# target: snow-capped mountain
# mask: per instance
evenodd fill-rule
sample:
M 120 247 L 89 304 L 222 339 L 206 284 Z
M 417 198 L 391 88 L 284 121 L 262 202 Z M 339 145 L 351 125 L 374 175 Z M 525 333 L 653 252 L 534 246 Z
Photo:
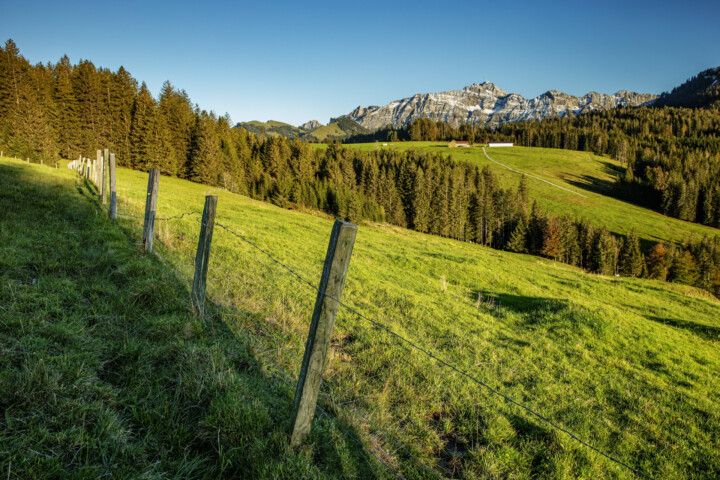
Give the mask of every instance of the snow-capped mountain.
M 437 121 L 443 121 L 456 126 L 464 123 L 484 125 L 496 125 L 508 122 L 538 120 L 551 116 L 566 116 L 570 111 L 575 115 L 595 110 L 601 110 L 624 106 L 638 106 L 654 100 L 657 96 L 650 94 L 640 94 L 623 90 L 611 95 L 591 92 L 581 97 L 577 97 L 553 90 L 531 99 L 527 99 L 518 94 L 507 92 L 488 82 L 473 85 L 461 89 L 438 93 L 417 94 L 412 97 L 394 101 L 385 106 L 358 107 L 346 116 L 369 130 L 374 130 L 390 124 L 396 127 L 401 127 L 419 118 L 427 118 Z

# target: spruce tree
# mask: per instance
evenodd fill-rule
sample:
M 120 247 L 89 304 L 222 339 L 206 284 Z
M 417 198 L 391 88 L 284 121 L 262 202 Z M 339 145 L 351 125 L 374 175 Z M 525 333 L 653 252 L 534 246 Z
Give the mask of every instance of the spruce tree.
M 146 170 L 154 165 L 156 161 L 155 155 L 158 149 L 156 143 L 156 126 L 155 103 L 144 81 L 133 103 L 132 115 L 129 135 L 130 139 L 130 147 L 129 158 L 131 167 L 137 169 Z
M 189 178 L 194 181 L 211 185 L 216 185 L 220 184 L 222 161 L 222 153 L 220 147 L 220 142 L 216 130 L 216 121 L 214 115 L 203 111 L 196 116 L 196 124 L 193 130 L 189 161 Z M 273 187 L 272 177 L 266 174 L 261 179 L 260 193 L 265 199 L 271 194 Z
M 633 228 L 630 232 L 623 243 L 620 253 L 619 260 L 619 273 L 624 276 L 635 277 L 641 277 L 643 270 L 644 258 L 640 246 L 639 239 Z
M 429 228 L 430 208 L 430 197 L 426 180 L 425 175 L 422 168 L 418 168 L 415 176 L 413 198 L 413 211 L 412 228 L 421 232 L 428 232 Z

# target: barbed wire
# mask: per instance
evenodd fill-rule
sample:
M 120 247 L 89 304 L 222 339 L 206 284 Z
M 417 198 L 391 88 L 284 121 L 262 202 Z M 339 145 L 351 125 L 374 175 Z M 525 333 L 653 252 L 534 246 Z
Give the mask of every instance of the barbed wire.
M 354 315 L 393 336 L 442 365 L 447 367 L 498 396 L 522 409 L 556 429 L 566 434 L 576 441 L 599 454 L 631 471 L 636 475 L 653 480 L 650 476 L 630 466 L 584 441 L 568 430 L 557 424 L 545 416 L 493 388 L 486 383 L 413 342 L 407 338 L 395 332 L 385 325 L 366 316 L 353 307 L 330 295 L 320 289 L 301 275 L 250 240 L 221 223 L 216 221 L 216 225 L 254 248 L 266 256 L 272 261 L 286 270 L 302 282 L 325 297 L 334 301 L 345 308 Z M 339 427 L 347 435 L 362 446 L 399 478 L 403 478 L 399 473 L 380 458 L 359 440 L 343 428 Z M 195 211 L 191 211 L 174 216 L 154 219 L 161 221 L 173 220 L 200 213 Z M 291 376 L 268 355 L 262 355 L 269 360 L 291 380 Z M 118 216 L 142 219 L 146 217 L 129 214 L 123 210 L 118 212 Z M 438 474 L 412 455 L 405 446 L 405 451 L 418 461 L 427 469 L 437 476 Z M 375 423 L 363 415 L 366 420 L 386 435 Z M 320 406 L 316 405 L 321 413 L 331 418 Z M 97 202 L 105 209 L 107 207 L 101 202 Z M 169 247 L 165 247 L 166 251 L 170 251 Z M 264 353 L 260 348 L 260 353 Z
M 395 469 L 389 465 L 359 439 L 339 424 L 337 420 L 326 412 L 319 404 L 316 404 L 316 409 L 334 423 L 347 437 L 351 439 L 359 445 L 393 473 L 399 479 L 404 480 L 404 477 Z M 253 345 L 259 353 L 284 375 L 286 379 L 293 383 L 297 382 L 298 378 L 290 374 L 270 356 L 266 354 L 261 345 L 254 339 L 252 335 L 246 337 Z
M 168 221 L 177 219 L 181 219 L 186 216 L 197 215 L 203 216 L 201 212 L 193 211 L 189 211 L 191 212 L 186 212 L 179 215 L 162 218 L 155 217 L 155 221 Z
M 557 424 L 545 416 L 493 388 L 486 383 L 425 349 L 381 323 L 367 317 L 353 307 L 330 295 L 320 289 L 299 274 L 295 270 L 276 259 L 272 255 L 243 236 L 235 232 L 219 222 L 214 222 L 220 227 L 262 253 L 323 296 L 334 301 L 358 317 L 370 323 L 375 327 L 381 329 L 429 357 L 441 365 L 449 368 L 462 376 L 483 387 L 492 393 L 517 406 L 556 429 L 566 434 L 579 443 L 632 472 L 636 475 L 652 480 L 653 478 L 641 471 L 589 444 L 570 431 Z
M 301 281 L 309 286 L 316 291 L 320 292 L 320 290 L 313 284 L 307 280 L 288 266 L 276 259 L 270 254 L 242 235 L 235 232 L 226 226 L 216 221 L 214 224 L 240 239 L 244 242 L 250 245 L 265 255 L 271 260 L 285 269 L 291 273 Z

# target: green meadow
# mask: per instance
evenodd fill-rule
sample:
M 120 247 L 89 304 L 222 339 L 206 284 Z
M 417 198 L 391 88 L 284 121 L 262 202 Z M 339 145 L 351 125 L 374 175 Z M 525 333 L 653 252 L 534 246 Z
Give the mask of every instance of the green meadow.
M 2 389 L 22 384 L 4 404 L 6 412 L 0 443 L 0 470 L 9 468 L 3 458 L 38 469 L 69 437 L 53 436 L 79 427 L 82 441 L 97 448 L 64 449 L 53 465 L 82 477 L 86 463 L 100 472 L 109 465 L 126 465 L 117 477 L 147 471 L 174 476 L 186 458 L 196 468 L 188 476 L 395 478 L 391 468 L 408 478 L 634 478 L 634 474 L 527 412 L 341 307 L 326 371 L 321 407 L 330 416 L 320 415 L 307 442 L 296 451 L 286 445 L 294 387 L 277 366 L 293 378 L 298 372 L 316 292 L 277 262 L 317 285 L 333 220 L 318 212 L 287 210 L 199 184 L 166 177 L 161 178 L 157 217 L 167 218 L 201 211 L 205 195 L 218 195 L 217 222 L 244 239 L 215 226 L 208 281 L 211 306 L 204 321 L 190 315 L 188 293 L 199 229 L 199 214 L 157 221 L 155 255 L 144 255 L 139 246 L 141 220 L 124 215 L 112 225 L 86 185 L 69 172 L 2 160 L 3 208 L 0 280 L 13 288 L 2 290 Z M 654 478 L 717 478 L 720 474 L 720 389 L 720 301 L 699 289 L 661 282 L 587 274 L 576 268 L 531 256 L 502 252 L 381 224 L 362 223 L 359 229 L 342 300 L 367 317 L 565 428 L 584 441 Z M 576 165 L 552 169 L 566 152 L 542 151 L 534 164 L 529 149 L 510 149 L 490 156 L 511 166 L 582 191 L 588 198 L 571 198 L 541 182 L 529 182 L 531 195 L 553 214 L 577 212 L 622 233 L 634 224 L 642 238 L 680 238 L 688 224 L 645 211 L 636 224 L 629 220 L 635 207 L 572 184 L 610 179 L 603 159 L 570 152 Z M 119 168 L 118 193 L 121 214 L 142 215 L 148 174 Z M 55 192 L 52 197 L 7 210 L 30 193 Z M 482 164 L 484 157 L 480 148 L 452 154 Z M 510 187 L 518 184 L 516 174 L 490 165 Z M 119 456 L 111 449 L 119 437 L 135 456 Z M 63 355 L 68 355 L 76 372 L 62 376 Z M 75 409 L 43 404 L 55 395 Z M 73 242 L 63 241 L 71 231 L 88 229 Z M 103 411 L 116 416 L 109 427 L 100 421 Z M 348 433 L 368 447 L 361 450 Z
M 633 228 L 645 242 L 676 241 L 704 235 L 719 235 L 717 229 L 672 218 L 628 202 L 612 197 L 612 185 L 617 175 L 622 175 L 626 168 L 615 160 L 587 152 L 528 147 L 492 148 L 485 147 L 490 158 L 515 170 L 521 171 L 583 195 L 577 195 L 533 178 L 528 178 L 529 197 L 534 200 L 548 213 L 559 216 L 566 215 L 576 218 L 584 218 L 597 225 L 604 225 L 613 233 L 625 235 Z M 487 159 L 480 146 L 469 148 L 449 148 L 445 142 L 388 142 L 387 147 L 382 143 L 358 144 L 347 144 L 351 148 L 359 148 L 367 151 L 382 148 L 406 150 L 418 149 L 452 157 L 457 160 L 490 167 L 505 188 L 516 189 L 521 175 Z

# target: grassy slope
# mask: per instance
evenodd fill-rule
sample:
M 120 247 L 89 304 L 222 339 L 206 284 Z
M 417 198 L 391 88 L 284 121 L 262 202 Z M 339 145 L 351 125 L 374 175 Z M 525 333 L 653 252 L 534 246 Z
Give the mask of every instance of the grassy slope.
M 675 240 L 680 241 L 691 235 L 719 235 L 717 229 L 675 219 L 609 196 L 616 172 L 622 172 L 624 167 L 612 159 L 596 156 L 589 152 L 579 152 L 555 149 L 514 147 L 510 148 L 486 148 L 488 155 L 493 159 L 510 167 L 539 177 L 556 184 L 583 194 L 587 199 L 528 177 L 528 183 L 530 198 L 537 201 L 543 209 L 554 215 L 569 215 L 575 218 L 585 218 L 598 225 L 604 225 L 614 233 L 624 234 L 634 227 L 641 239 L 651 242 Z M 349 144 L 348 147 L 370 150 L 378 148 L 395 148 L 405 150 L 417 148 L 444 155 L 452 155 L 455 159 L 475 163 L 482 167 L 488 165 L 506 188 L 517 188 L 520 175 L 487 160 L 481 148 L 448 148 L 447 143 L 429 142 L 400 142 L 381 147 L 376 144 Z
M 323 141 L 329 137 L 333 137 L 338 138 L 346 136 L 347 132 L 343 131 L 338 125 L 338 124 L 334 122 L 324 126 L 320 127 L 312 131 L 309 136 L 313 137 L 319 141 Z
M 295 126 L 277 121 L 270 120 L 266 122 L 262 122 L 256 120 L 248 122 L 241 122 L 242 127 L 251 132 L 259 135 L 264 131 L 266 135 L 273 136 L 298 136 L 305 133 L 305 131 Z
M 375 475 L 364 456 L 344 438 L 333 422 L 321 421 L 307 445 L 293 452 L 286 446 L 293 387 L 266 369 L 256 358 L 246 335 L 236 336 L 215 315 L 203 322 L 190 315 L 187 287 L 177 275 L 154 256 L 145 255 L 138 243 L 138 233 L 128 221 L 114 226 L 98 208 L 86 184 L 78 182 L 74 173 L 0 158 L 0 393 L 0 468 L 3 478 L 172 478 L 366 478 Z
M 343 298 L 365 314 L 467 370 L 494 387 L 550 417 L 585 440 L 657 478 L 715 478 L 720 476 L 720 418 L 717 379 L 720 373 L 720 302 L 703 292 L 691 288 L 651 281 L 590 275 L 571 267 L 533 257 L 501 252 L 383 225 L 361 225 Z M 341 308 L 326 379 L 332 393 L 325 398 L 326 406 L 343 418 L 351 416 L 366 442 L 395 452 L 394 444 L 353 413 L 355 407 L 405 441 L 416 455 L 446 474 L 464 478 L 631 478 L 629 473 L 479 387 L 400 344 L 397 340 Z M 276 360 L 293 373 L 299 366 L 292 354 L 301 355 L 315 294 L 250 246 L 216 227 L 209 277 L 213 295 L 262 321 L 256 328 L 243 316 L 225 319 L 233 330 L 258 328 L 278 342 Z M 315 283 L 320 274 L 331 222 L 322 215 L 288 211 L 209 187 L 164 177 L 160 184 L 159 217 L 201 209 L 204 194 L 219 194 L 218 221 L 241 233 Z M 179 264 L 191 265 L 197 238 L 198 220 L 186 217 L 160 224 L 159 238 L 179 253 Z M 120 169 L 118 186 L 123 208 L 136 213 L 142 210 L 147 174 Z M 385 458 L 411 478 L 423 478 L 423 469 L 401 452 Z

